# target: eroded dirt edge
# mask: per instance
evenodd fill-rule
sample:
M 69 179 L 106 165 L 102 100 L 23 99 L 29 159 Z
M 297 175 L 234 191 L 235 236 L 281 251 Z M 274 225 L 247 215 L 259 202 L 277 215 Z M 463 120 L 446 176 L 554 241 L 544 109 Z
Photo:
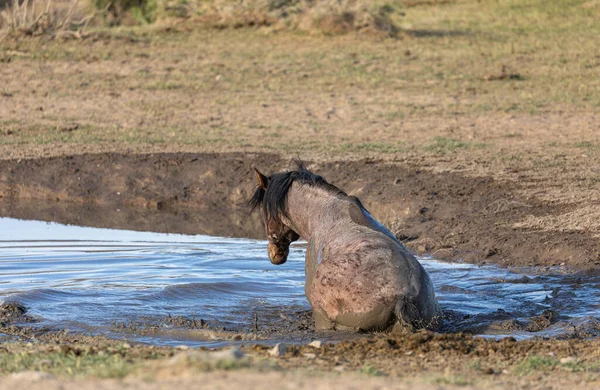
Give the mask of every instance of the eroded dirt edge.
M 170 153 L 129 155 L 113 153 L 0 161 L 0 215 L 19 218 L 44 220 L 88 226 L 194 234 L 263 238 L 263 231 L 257 216 L 249 215 L 246 203 L 255 184 L 251 167 L 255 166 L 268 173 L 288 169 L 292 159 L 273 154 L 215 153 Z M 550 203 L 520 195 L 518 182 L 507 185 L 488 178 L 465 177 L 457 173 L 436 174 L 414 166 L 371 159 L 355 161 L 307 162 L 310 168 L 350 194 L 358 196 L 373 215 L 385 224 L 413 251 L 423 254 L 428 253 L 437 258 L 480 263 L 491 262 L 506 266 L 565 266 L 571 270 L 588 270 L 600 264 L 596 238 L 586 231 L 569 231 L 535 230 L 519 227 L 518 223 L 526 218 L 561 214 L 571 211 L 574 205 Z

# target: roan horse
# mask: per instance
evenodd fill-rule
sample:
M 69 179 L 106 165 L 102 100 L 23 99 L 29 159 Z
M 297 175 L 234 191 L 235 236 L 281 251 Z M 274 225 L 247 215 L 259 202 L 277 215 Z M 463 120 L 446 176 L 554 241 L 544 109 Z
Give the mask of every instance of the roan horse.
M 390 231 L 372 217 L 359 200 L 325 181 L 322 177 L 307 170 L 301 162 L 294 171 L 276 173 L 267 177 L 255 169 L 258 185 L 249 203 L 253 210 L 260 208 L 268 239 L 268 253 L 272 264 L 279 265 L 286 262 L 290 243 L 301 237 L 308 242 L 305 265 L 306 273 L 305 294 L 312 307 L 316 329 L 336 329 L 358 331 L 399 331 L 421 329 L 434 329 L 438 326 L 441 314 L 429 276 L 417 260 L 396 238 Z

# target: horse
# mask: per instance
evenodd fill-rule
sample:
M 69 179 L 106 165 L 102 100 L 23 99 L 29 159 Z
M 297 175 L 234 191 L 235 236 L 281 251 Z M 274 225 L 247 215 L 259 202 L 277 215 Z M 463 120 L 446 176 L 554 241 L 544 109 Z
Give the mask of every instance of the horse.
M 436 299 L 432 283 L 426 271 L 417 260 L 389 230 L 371 216 L 357 197 L 351 196 L 328 182 L 322 177 L 308 170 L 303 163 L 298 163 L 294 170 L 264 176 L 258 169 L 254 168 L 258 184 L 249 202 L 252 211 L 260 209 L 268 240 L 267 251 L 272 264 L 279 265 L 286 263 L 290 244 L 300 238 L 307 241 L 305 261 L 305 294 L 311 306 L 316 329 L 321 330 L 364 331 L 412 331 L 420 329 L 434 330 L 440 325 L 441 311 Z

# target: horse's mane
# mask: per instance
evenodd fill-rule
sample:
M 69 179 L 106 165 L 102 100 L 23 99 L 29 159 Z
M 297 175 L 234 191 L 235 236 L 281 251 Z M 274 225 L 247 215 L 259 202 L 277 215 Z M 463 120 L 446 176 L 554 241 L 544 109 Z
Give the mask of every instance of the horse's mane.
M 315 174 L 307 169 L 304 163 L 298 160 L 294 161 L 296 168 L 291 171 L 276 173 L 268 177 L 268 185 L 266 190 L 258 186 L 249 202 L 252 212 L 263 205 L 263 211 L 269 219 L 274 219 L 280 221 L 281 216 L 287 217 L 286 213 L 287 195 L 290 188 L 293 182 L 297 182 L 303 185 L 307 185 L 321 188 L 334 195 L 341 197 L 347 197 L 346 193 L 335 186 L 327 182 L 322 176 Z M 358 204 L 362 207 L 356 197 Z

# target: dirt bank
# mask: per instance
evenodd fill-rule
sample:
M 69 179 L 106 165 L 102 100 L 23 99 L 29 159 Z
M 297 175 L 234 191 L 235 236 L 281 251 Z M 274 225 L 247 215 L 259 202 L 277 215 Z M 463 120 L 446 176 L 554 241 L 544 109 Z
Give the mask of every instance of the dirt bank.
M 267 172 L 283 170 L 289 166 L 291 159 L 274 154 L 254 153 L 191 153 L 125 154 L 106 153 L 22 160 L 0 160 L 0 213 L 4 216 L 48 220 L 100 227 L 231 236 L 264 237 L 258 217 L 247 214 L 246 202 L 254 186 L 252 167 L 256 166 Z M 582 230 L 567 231 L 526 227 L 523 220 L 558 216 L 573 211 L 578 207 L 571 203 L 549 202 L 528 193 L 518 182 L 507 185 L 489 177 L 470 177 L 454 172 L 436 173 L 411 164 L 367 158 L 353 161 L 309 161 L 310 168 L 350 194 L 358 196 L 372 213 L 389 227 L 414 252 L 432 254 L 435 258 L 461 260 L 480 263 L 493 262 L 508 266 L 552 266 L 565 265 L 574 270 L 593 268 L 600 263 L 597 240 L 590 231 Z

